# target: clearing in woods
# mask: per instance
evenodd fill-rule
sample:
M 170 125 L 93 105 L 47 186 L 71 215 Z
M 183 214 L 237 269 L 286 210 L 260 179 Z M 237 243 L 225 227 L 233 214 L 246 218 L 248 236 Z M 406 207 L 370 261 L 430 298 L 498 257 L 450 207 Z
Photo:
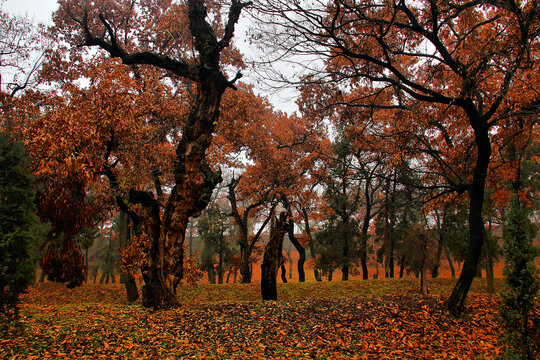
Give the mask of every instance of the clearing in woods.
M 382 279 L 363 281 L 278 284 L 278 301 L 261 302 L 259 284 L 202 285 L 198 287 L 182 287 L 178 293 L 183 307 L 175 310 L 153 312 L 141 307 L 140 303 L 127 304 L 122 285 L 85 285 L 70 291 L 60 284 L 47 283 L 34 286 L 22 299 L 20 324 L 0 336 L 0 358 L 76 358 L 80 359 L 113 358 L 131 359 L 146 358 L 240 358 L 337 359 L 341 358 L 382 359 L 488 359 L 496 357 L 500 350 L 498 342 L 499 330 L 495 317 L 499 301 L 498 295 L 488 295 L 483 278 L 475 280 L 464 316 L 458 320 L 447 313 L 444 303 L 455 281 L 451 279 L 429 279 L 430 297 L 418 296 L 418 279 Z M 496 279 L 497 290 L 501 291 L 502 279 Z

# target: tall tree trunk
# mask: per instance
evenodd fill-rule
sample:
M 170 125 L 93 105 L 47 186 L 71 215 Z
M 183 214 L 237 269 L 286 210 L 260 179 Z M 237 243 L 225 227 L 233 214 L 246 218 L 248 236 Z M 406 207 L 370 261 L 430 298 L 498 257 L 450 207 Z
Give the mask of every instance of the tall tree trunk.
M 230 81 L 221 69 L 220 59 L 223 50 L 229 47 L 242 9 L 252 3 L 233 0 L 230 7 L 224 33 L 218 38 L 213 26 L 207 22 L 208 15 L 205 1 L 189 0 L 186 3 L 192 42 L 198 59 L 189 63 L 149 51 L 142 53 L 131 53 L 125 48 L 112 30 L 105 35 L 97 37 L 90 30 L 88 13 L 77 19 L 73 14 L 72 19 L 80 25 L 85 46 L 98 46 L 107 51 L 113 57 L 118 57 L 127 65 L 138 65 L 143 64 L 157 67 L 177 76 L 196 83 L 196 92 L 190 112 L 181 131 L 182 137 L 176 147 L 173 171 L 175 183 L 164 207 L 164 212 L 162 218 L 159 213 L 163 205 L 153 197 L 151 192 L 130 190 L 130 204 L 141 204 L 146 217 L 151 219 L 151 229 L 147 235 L 151 243 L 148 253 L 148 263 L 143 272 L 145 283 L 142 290 L 142 305 L 156 309 L 175 307 L 179 305 L 175 295 L 175 291 L 183 276 L 183 266 L 184 244 L 189 217 L 199 215 L 209 202 L 214 188 L 222 178 L 213 173 L 204 161 L 206 151 L 210 145 L 215 127 L 219 119 L 220 99 L 227 88 L 235 88 L 234 82 L 241 77 L 240 72 Z M 109 156 L 115 143 L 113 135 L 106 152 L 104 169 L 113 189 L 121 193 L 119 184 L 112 170 L 113 166 L 108 166 Z M 118 194 L 115 198 L 119 207 L 127 212 L 131 218 L 140 224 L 142 218 Z M 157 172 L 153 172 L 154 181 L 158 180 Z M 159 200 L 161 189 L 157 186 Z M 106 28 L 109 23 L 102 19 Z
M 289 239 L 299 253 L 299 258 L 297 263 L 297 267 L 299 279 L 299 282 L 305 282 L 305 276 L 304 265 L 306 257 L 306 253 L 305 249 L 301 244 L 296 237 L 294 233 L 294 223 L 291 218 L 288 225 L 288 233 Z
M 249 250 L 249 245 L 246 239 L 246 243 L 240 243 L 241 260 L 240 271 L 241 279 L 241 283 L 251 283 L 251 278 L 252 274 L 251 271 L 250 256 L 251 254 Z
M 440 260 L 441 260 L 442 251 L 444 244 L 443 245 L 444 238 L 442 234 L 443 233 L 439 234 L 439 238 L 437 250 L 436 258 L 432 268 L 431 271 L 432 278 L 437 278 L 439 275 Z
M 233 178 L 228 185 L 228 193 L 227 197 L 230 202 L 232 215 L 239 229 L 240 234 L 239 235 L 238 243 L 240 247 L 240 265 L 241 283 L 251 283 L 252 277 L 252 265 L 250 259 L 255 243 L 257 242 L 265 226 L 270 219 L 271 215 L 267 217 L 259 230 L 250 242 L 248 238 L 248 223 L 250 211 L 261 206 L 266 202 L 266 198 L 264 197 L 257 202 L 246 207 L 241 215 L 238 210 L 236 195 L 236 186 L 240 183 L 240 178 L 236 179 Z
M 390 218 L 389 222 L 390 230 L 389 237 L 390 243 L 389 266 L 389 277 L 394 279 L 395 263 L 394 259 L 395 245 L 395 238 L 394 234 L 395 222 L 395 216 L 392 208 L 392 212 L 393 213 L 389 214 Z M 392 189 L 391 200 L 391 206 L 395 205 L 396 190 L 397 182 L 397 168 L 394 172 L 394 176 Z
M 422 255 L 421 264 L 420 275 L 421 291 L 422 295 L 428 295 L 428 291 L 426 281 L 426 268 L 427 246 L 428 238 L 426 234 L 421 234 L 420 237 L 421 237 L 422 245 Z
M 277 286 L 276 282 L 278 269 L 281 263 L 282 251 L 282 245 L 284 237 L 288 229 L 287 212 L 283 211 L 279 216 L 280 217 L 275 219 L 271 213 L 272 219 L 270 229 L 270 238 L 268 243 L 266 246 L 261 267 L 261 292 L 263 300 L 277 300 Z
M 189 251 L 189 255 L 190 257 L 193 256 L 193 236 L 194 222 L 192 218 L 190 218 L 189 221 L 188 226 L 189 230 L 188 237 Z
M 96 264 L 93 271 L 93 284 L 96 284 L 98 272 L 99 270 L 99 266 Z
M 85 248 L 84 255 L 85 261 L 85 265 L 87 270 L 86 275 L 85 282 L 88 283 L 89 274 L 88 271 L 89 267 L 88 252 L 88 248 Z
M 447 246 L 445 245 L 444 244 L 444 249 L 447 260 L 451 271 L 452 278 L 454 278 L 456 277 L 456 273 L 450 253 Z
M 216 278 L 214 268 L 213 266 L 209 266 L 207 269 L 207 273 L 208 281 L 210 284 L 215 284 L 216 282 Z
M 403 278 L 405 267 L 405 256 L 401 256 L 399 262 L 400 265 L 399 278 Z
M 218 284 L 223 284 L 224 277 L 223 260 L 223 255 L 221 251 L 219 255 L 218 270 Z
M 287 250 L 287 253 L 289 265 L 289 280 L 292 280 L 293 264 L 291 254 L 291 247 L 289 246 Z
M 316 257 L 315 246 L 313 238 L 311 232 L 310 228 L 308 215 L 307 210 L 306 208 L 302 207 L 302 212 L 304 217 L 305 225 L 306 232 L 308 236 L 308 243 L 310 251 L 311 258 L 315 259 Z M 315 266 L 314 268 L 314 276 L 316 281 L 318 282 L 322 281 L 322 277 L 319 271 Z
M 491 246 L 487 237 L 488 236 L 486 236 L 484 244 L 484 248 L 486 257 L 486 273 L 487 289 L 489 293 L 495 293 L 494 284 L 493 258 Z
M 349 239 L 348 222 L 343 221 L 343 231 L 342 235 L 344 244 L 342 251 L 343 258 L 345 262 L 345 263 L 342 267 L 342 281 L 348 281 L 349 277 Z
M 132 275 L 128 273 L 122 272 L 120 276 L 120 282 L 124 284 L 126 290 L 126 294 L 128 302 L 132 302 L 136 301 L 139 297 L 139 295 L 136 282 Z M 120 210 L 119 231 L 120 240 L 124 249 L 130 244 L 131 240 L 131 236 L 129 228 L 129 217 L 124 211 Z
M 481 254 L 485 236 L 486 236 L 482 212 L 484 200 L 485 184 L 491 153 L 491 146 L 488 133 L 489 129 L 487 125 L 483 119 L 469 117 L 469 120 L 475 132 L 475 137 L 477 149 L 477 158 L 473 174 L 473 179 L 469 191 L 469 231 L 470 235 L 467 253 L 461 274 L 448 301 L 448 308 L 451 313 L 457 316 L 461 314 L 469 290 L 477 270 L 478 262 Z
M 361 252 L 360 256 L 362 271 L 362 275 L 364 280 L 369 278 L 367 263 L 367 247 L 368 233 L 371 217 L 371 212 L 372 206 L 370 190 L 371 182 L 371 177 L 366 177 L 364 192 L 364 195 L 366 203 L 365 210 L 365 214 L 363 219 L 361 241 Z
M 283 283 L 287 283 L 286 269 L 284 263 L 280 266 L 281 272 L 281 278 Z
M 389 267 L 389 276 L 390 278 L 394 278 L 394 236 L 391 236 L 390 239 L 390 248 Z

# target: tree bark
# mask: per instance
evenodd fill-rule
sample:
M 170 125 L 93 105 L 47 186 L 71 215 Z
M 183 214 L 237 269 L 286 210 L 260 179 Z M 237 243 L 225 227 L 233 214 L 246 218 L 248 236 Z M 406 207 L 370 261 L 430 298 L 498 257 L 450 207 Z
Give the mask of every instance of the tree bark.
M 432 278 L 437 278 L 439 275 L 439 270 L 441 257 L 442 253 L 444 237 L 443 236 L 440 232 L 439 237 L 436 258 L 432 268 L 431 271 Z
M 362 228 L 361 247 L 361 253 L 360 257 L 362 270 L 362 275 L 364 280 L 369 278 L 367 263 L 367 247 L 368 233 L 370 222 L 372 217 L 371 215 L 373 194 L 374 190 L 370 192 L 372 178 L 374 174 L 376 166 L 365 179 L 364 195 L 366 204 L 365 207 L 365 214 L 363 220 Z
M 484 240 L 484 247 L 486 258 L 486 275 L 487 289 L 489 293 L 495 293 L 494 284 L 493 258 L 491 246 L 487 237 L 487 235 Z
M 139 295 L 136 282 L 132 275 L 128 273 L 121 273 L 120 277 L 121 277 L 120 281 L 124 284 L 126 290 L 126 294 L 128 302 L 132 302 L 136 301 L 139 297 Z M 130 244 L 131 238 L 129 228 L 129 219 L 128 215 L 124 211 L 120 210 L 120 214 L 119 229 L 120 240 L 124 249 Z
M 401 256 L 399 262 L 400 265 L 399 278 L 403 278 L 405 267 L 405 257 L 403 256 Z
M 306 258 L 306 253 L 305 249 L 301 244 L 296 237 L 294 233 L 294 221 L 290 218 L 288 226 L 288 233 L 289 239 L 299 253 L 299 258 L 297 262 L 297 267 L 299 279 L 299 282 L 305 282 L 305 276 L 304 265 Z
M 251 253 L 249 245 L 246 240 L 244 244 L 244 242 L 240 243 L 241 251 L 241 263 L 240 267 L 241 283 L 251 283 L 251 268 L 250 259 Z
M 473 179 L 469 191 L 469 227 L 470 235 L 467 255 L 459 278 L 448 301 L 448 308 L 451 313 L 456 316 L 461 315 L 468 292 L 475 276 L 485 237 L 486 236 L 482 212 L 484 200 L 485 185 L 491 154 L 491 146 L 489 138 L 489 126 L 478 116 L 469 116 L 469 120 L 474 130 L 477 149 L 477 157 L 473 175 Z
M 94 35 L 89 29 L 88 21 L 89 14 L 85 10 L 82 18 L 77 18 L 68 11 L 69 16 L 80 26 L 85 46 L 98 46 L 107 51 L 113 57 L 119 57 L 125 65 L 145 64 L 159 68 L 196 83 L 196 92 L 190 112 L 181 131 L 182 137 L 176 147 L 176 156 L 173 169 L 175 184 L 164 207 L 164 214 L 160 216 L 159 190 L 157 200 L 150 196 L 150 192 L 136 192 L 133 197 L 149 216 L 151 224 L 148 236 L 151 242 L 148 258 L 149 264 L 143 271 L 145 283 L 142 290 L 143 306 L 156 309 L 175 307 L 179 305 L 175 295 L 175 291 L 183 276 L 183 248 L 189 216 L 198 216 L 208 203 L 215 185 L 221 180 L 221 176 L 212 172 L 208 165 L 204 163 L 205 153 L 211 143 L 212 135 L 219 118 L 219 109 L 222 96 L 227 88 L 234 88 L 234 82 L 242 76 L 239 72 L 233 80 L 228 80 L 221 68 L 220 59 L 222 51 L 230 45 L 242 9 L 252 3 L 233 0 L 229 9 L 228 19 L 221 39 L 218 39 L 214 28 L 207 21 L 207 8 L 203 0 L 187 0 L 189 27 L 192 37 L 194 49 L 198 55 L 197 62 L 187 63 L 182 60 L 176 60 L 162 54 L 149 51 L 131 53 L 123 47 L 109 21 L 101 13 L 96 21 L 103 26 L 99 35 Z M 116 195 L 117 204 L 134 220 L 141 222 L 141 218 L 120 197 Z M 118 184 L 107 162 L 104 167 L 112 187 L 118 190 Z M 108 154 L 104 159 L 108 161 Z
M 270 229 L 270 238 L 268 243 L 266 246 L 262 264 L 261 267 L 261 292 L 263 300 L 277 300 L 277 286 L 276 282 L 278 269 L 281 263 L 282 251 L 282 245 L 284 236 L 288 229 L 287 212 L 283 211 L 279 216 L 279 218 L 272 218 Z
M 445 244 L 444 247 L 444 249 L 447 260 L 451 271 L 452 277 L 453 278 L 457 277 L 456 276 L 456 273 L 450 253 L 450 252 Z
M 311 258 L 315 259 L 316 257 L 315 246 L 313 238 L 311 232 L 307 210 L 307 209 L 303 207 L 301 208 L 305 223 L 305 226 L 306 232 L 308 236 L 308 243 L 310 251 Z M 316 267 L 314 267 L 314 276 L 316 281 L 318 282 L 322 281 L 322 277 L 320 273 Z
M 342 270 L 342 281 L 348 281 L 349 279 L 349 240 L 348 222 L 343 221 L 343 226 L 343 233 L 342 233 L 344 245 L 342 250 L 343 258 L 345 262 L 345 263 L 342 267 L 341 272 Z

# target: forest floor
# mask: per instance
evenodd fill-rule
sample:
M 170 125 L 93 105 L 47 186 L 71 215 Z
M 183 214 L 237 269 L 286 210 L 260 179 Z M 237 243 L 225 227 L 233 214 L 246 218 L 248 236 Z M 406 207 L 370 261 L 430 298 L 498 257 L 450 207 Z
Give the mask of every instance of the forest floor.
M 46 283 L 34 286 L 21 299 L 19 324 L 0 333 L 0 359 L 56 359 L 60 358 L 87 359 L 109 358 L 130 359 L 148 358 L 165 359 L 203 358 L 216 359 L 265 359 L 269 358 L 312 359 L 493 359 L 500 353 L 499 339 L 500 329 L 495 320 L 500 297 L 486 293 L 485 279 L 475 279 L 463 317 L 456 319 L 447 313 L 445 301 L 455 281 L 451 279 L 428 279 L 430 296 L 418 295 L 419 282 L 415 279 L 382 279 L 362 281 L 278 284 L 278 301 L 260 301 L 259 284 L 202 285 L 195 287 L 182 287 L 179 292 L 182 308 L 166 311 L 152 311 L 142 308 L 139 302 L 128 304 L 125 299 L 125 291 L 122 285 L 87 285 L 71 290 L 59 284 Z M 502 280 L 496 278 L 496 290 L 501 291 Z

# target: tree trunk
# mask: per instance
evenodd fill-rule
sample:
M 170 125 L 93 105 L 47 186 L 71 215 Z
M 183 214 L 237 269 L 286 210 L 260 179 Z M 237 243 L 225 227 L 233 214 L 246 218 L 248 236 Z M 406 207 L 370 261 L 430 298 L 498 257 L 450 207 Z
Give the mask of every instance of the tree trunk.
M 456 273 L 450 253 L 450 252 L 445 244 L 444 248 L 445 254 L 447 258 L 447 262 L 448 261 L 452 276 L 452 278 L 454 278 L 456 277 Z
M 289 220 L 288 229 L 288 233 L 289 239 L 299 253 L 299 258 L 297 264 L 298 274 L 299 278 L 299 282 L 305 282 L 305 276 L 304 265 L 306 257 L 306 253 L 305 249 L 301 244 L 296 237 L 294 233 L 294 224 L 293 220 Z
M 367 263 L 367 247 L 368 233 L 371 217 L 371 210 L 372 206 L 371 202 L 370 189 L 371 183 L 370 178 L 366 178 L 364 192 L 365 199 L 366 203 L 365 210 L 365 214 L 363 219 L 361 241 L 361 252 L 360 256 L 362 271 L 362 275 L 364 280 L 369 278 Z
M 154 199 L 151 192 L 130 190 L 130 204 L 127 204 L 118 194 L 115 198 L 120 208 L 127 211 L 130 217 L 140 225 L 142 217 L 131 208 L 131 204 L 141 204 L 145 218 L 151 218 L 151 230 L 146 234 L 151 242 L 148 259 L 148 264 L 143 271 L 145 282 L 142 292 L 143 306 L 159 309 L 174 307 L 178 305 L 175 292 L 183 276 L 183 266 L 184 244 L 189 217 L 199 215 L 209 202 L 214 188 L 221 180 L 221 176 L 213 173 L 204 161 L 206 151 L 210 145 L 215 127 L 219 119 L 220 99 L 227 88 L 235 88 L 234 82 L 241 77 L 240 72 L 230 81 L 221 69 L 220 59 L 223 50 L 229 47 L 242 9 L 251 4 L 233 1 L 230 7 L 225 30 L 219 40 L 214 29 L 207 21 L 208 15 L 205 1 L 188 0 L 186 4 L 190 30 L 197 59 L 188 63 L 149 51 L 143 55 L 130 53 L 122 44 L 113 32 L 109 31 L 108 37 L 96 37 L 89 29 L 87 16 L 75 20 L 83 33 L 84 46 L 98 46 L 107 51 L 113 57 L 118 57 L 127 65 L 144 64 L 160 68 L 196 84 L 196 90 L 190 112 L 180 132 L 182 136 L 181 140 L 177 143 L 173 169 L 174 185 L 164 206 L 159 200 L 161 188 L 157 186 L 158 200 Z M 105 171 L 113 189 L 121 193 L 120 187 L 111 166 L 105 166 Z M 107 146 L 106 161 L 114 145 L 114 137 Z M 158 172 L 153 172 L 154 182 L 159 183 Z M 163 217 L 159 212 L 164 208 Z
M 291 250 L 290 245 L 287 250 L 287 253 L 289 265 L 289 280 L 292 280 L 293 265 L 292 263 Z
M 302 212 L 304 217 L 305 225 L 306 232 L 308 236 L 308 244 L 310 251 L 311 258 L 316 259 L 315 246 L 313 239 L 310 228 L 308 215 L 307 210 L 306 208 L 302 207 Z M 319 271 L 315 266 L 314 268 L 314 276 L 316 281 L 318 282 L 322 281 L 322 277 Z
M 221 252 L 219 256 L 218 271 L 218 282 L 219 284 L 223 284 L 224 277 L 223 260 L 223 255 Z
M 394 236 L 391 235 L 390 238 L 390 248 L 389 267 L 389 276 L 390 278 L 394 278 Z
M 482 268 L 480 263 L 477 267 L 476 273 L 475 277 L 481 279 L 483 277 L 482 274 Z
M 436 278 L 439 276 L 439 272 L 440 262 L 442 252 L 443 244 L 443 236 L 444 235 L 440 234 L 438 244 L 436 257 L 435 261 L 431 270 L 432 278 Z
M 402 255 L 399 261 L 400 265 L 399 278 L 403 278 L 403 276 L 405 268 L 405 257 L 403 256 Z
M 263 300 L 277 300 L 277 287 L 276 282 L 278 269 L 281 263 L 283 238 L 288 229 L 287 212 L 283 211 L 279 216 L 279 218 L 272 217 L 270 229 L 270 238 L 268 243 L 266 246 L 261 267 L 261 292 Z
M 426 275 L 426 267 L 424 266 L 423 265 L 420 273 L 421 291 L 422 295 L 426 296 L 428 295 L 428 291 L 427 286 L 425 279 Z
M 43 283 L 45 279 L 46 275 L 45 271 L 42 269 L 41 268 L 40 276 L 38 281 L 39 283 Z
M 349 277 L 349 240 L 348 223 L 344 221 L 343 224 L 343 230 L 344 230 L 342 235 L 343 237 L 344 244 L 342 252 L 345 263 L 342 267 L 342 281 L 348 281 Z
M 241 283 L 251 283 L 251 271 L 250 256 L 249 245 L 246 240 L 245 244 L 243 243 L 240 244 L 241 250 L 241 263 L 240 267 Z
M 341 270 L 342 270 L 342 281 L 348 281 L 349 279 L 349 265 L 344 265 Z
M 88 283 L 88 279 L 89 275 L 88 271 L 89 267 L 88 252 L 88 248 L 85 248 L 84 256 L 85 260 L 85 265 L 87 270 L 85 280 L 86 283 Z
M 421 237 L 422 245 L 422 256 L 420 274 L 420 283 L 421 291 L 422 295 L 426 296 L 428 295 L 428 291 L 426 281 L 426 270 L 427 246 L 428 238 L 426 234 L 421 234 L 420 237 Z
M 207 269 L 207 274 L 208 280 L 210 284 L 215 284 L 216 282 L 216 278 L 213 266 L 209 266 Z
M 283 283 L 287 283 L 286 270 L 284 263 L 280 266 L 281 272 L 281 278 Z
M 93 284 L 96 284 L 97 276 L 99 270 L 99 266 L 96 264 L 94 268 L 93 275 Z
M 266 219 L 261 227 L 250 242 L 248 239 L 248 227 L 249 211 L 263 205 L 267 201 L 264 197 L 257 202 L 248 206 L 241 216 L 238 210 L 236 195 L 235 190 L 241 178 L 235 179 L 233 178 L 228 185 L 228 193 L 227 197 L 230 202 L 232 215 L 239 229 L 239 238 L 238 242 L 240 247 L 240 272 L 242 280 L 240 281 L 243 283 L 251 283 L 252 277 L 252 265 L 250 259 L 253 248 L 255 244 L 258 240 L 265 226 L 270 219 L 271 215 Z
M 125 285 L 127 299 L 129 303 L 136 301 L 139 297 L 136 281 L 131 274 L 122 272 L 120 276 L 120 281 Z M 131 240 L 131 236 L 129 228 L 129 217 L 124 211 L 120 210 L 119 232 L 120 240 L 124 249 L 130 244 Z
M 485 184 L 491 153 L 491 146 L 488 133 L 489 129 L 484 120 L 469 116 L 469 120 L 475 131 L 475 137 L 477 148 L 477 158 L 473 174 L 473 178 L 469 193 L 469 229 L 470 235 L 467 253 L 461 274 L 448 301 L 448 308 L 450 312 L 456 316 L 461 315 L 466 297 L 475 276 L 485 237 L 485 230 L 482 211 L 484 200 Z
M 189 251 L 189 255 L 190 257 L 193 256 L 193 234 L 194 222 L 192 218 L 190 218 L 188 224 L 189 231 L 188 236 Z
M 487 235 L 485 238 L 484 247 L 486 258 L 486 273 L 487 289 L 489 293 L 495 293 L 494 284 L 493 258 L 491 246 L 487 237 Z

